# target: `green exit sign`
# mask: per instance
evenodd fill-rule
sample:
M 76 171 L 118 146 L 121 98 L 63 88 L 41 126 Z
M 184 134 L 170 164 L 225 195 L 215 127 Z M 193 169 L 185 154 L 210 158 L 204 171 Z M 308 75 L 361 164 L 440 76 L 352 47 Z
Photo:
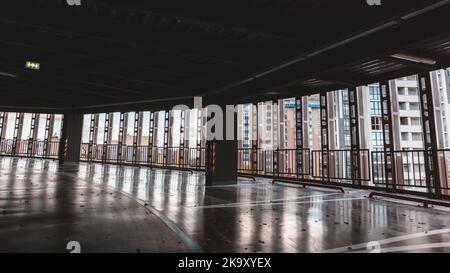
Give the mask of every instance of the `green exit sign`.
M 40 68 L 40 64 L 37 62 L 27 61 L 26 64 L 26 68 L 34 70 L 39 70 Z

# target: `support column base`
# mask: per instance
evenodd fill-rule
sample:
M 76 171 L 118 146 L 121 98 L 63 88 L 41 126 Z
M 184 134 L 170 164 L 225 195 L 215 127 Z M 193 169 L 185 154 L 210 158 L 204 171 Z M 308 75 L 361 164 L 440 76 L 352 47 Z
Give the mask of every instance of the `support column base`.
M 233 185 L 237 184 L 238 177 L 237 166 L 237 140 L 224 140 L 222 141 L 212 141 L 207 143 L 207 152 L 206 182 L 206 186 L 223 185 Z

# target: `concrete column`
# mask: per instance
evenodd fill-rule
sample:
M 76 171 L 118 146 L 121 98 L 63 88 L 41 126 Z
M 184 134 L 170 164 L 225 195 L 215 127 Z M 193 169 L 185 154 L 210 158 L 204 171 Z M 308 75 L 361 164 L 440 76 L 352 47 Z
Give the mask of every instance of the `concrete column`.
M 154 147 L 158 147 L 158 142 L 159 126 L 160 112 L 154 112 L 154 123 L 153 140 L 153 145 Z
M 174 147 L 174 145 L 173 140 L 175 131 L 174 124 L 174 111 L 170 110 L 169 113 L 169 120 L 168 127 L 169 125 L 168 136 L 168 147 Z
M 321 148 L 321 130 L 320 125 L 321 121 L 320 114 L 320 98 L 318 95 L 310 96 L 311 100 L 311 130 L 312 140 L 310 146 L 312 154 L 315 150 L 320 152 Z M 310 163 L 314 165 L 313 166 L 312 175 L 319 176 L 321 175 L 320 168 L 320 162 L 319 157 L 317 152 L 313 156 L 313 160 L 315 161 Z M 318 105 L 312 105 L 316 103 Z M 309 140 L 309 135 L 308 138 Z
M 338 133 L 335 129 L 337 120 L 336 105 L 337 104 L 336 99 L 336 91 L 326 93 L 328 102 L 327 104 L 328 120 L 328 140 L 329 150 L 336 150 L 337 148 L 336 135 L 337 137 Z M 338 163 L 340 159 L 339 157 L 343 156 L 343 154 L 339 154 L 339 152 L 329 152 L 329 177 L 338 177 L 338 171 L 336 168 L 336 163 Z
M 18 113 L 18 118 L 19 116 L 17 131 L 15 136 L 19 142 L 20 143 L 21 138 L 23 129 L 24 117 L 24 113 Z
M 114 113 L 109 113 L 109 117 L 108 130 L 107 142 L 108 144 L 112 144 L 113 131 L 114 117 Z
M 370 95 L 368 86 L 363 86 L 355 88 L 358 95 L 358 114 L 360 145 L 360 149 L 367 149 L 371 152 L 373 150 L 372 145 L 372 131 L 371 124 L 370 101 Z M 361 178 L 366 179 L 370 178 L 371 166 L 362 163 L 361 168 Z M 366 162 L 370 162 L 370 153 L 368 154 L 363 153 L 360 155 L 361 163 Z M 363 185 L 368 185 L 368 182 L 362 181 Z
M 82 136 L 83 124 L 83 114 L 65 114 L 64 119 L 61 139 L 59 151 L 59 161 L 60 165 L 69 165 L 78 163 L 80 160 L 80 148 Z
M 393 132 L 392 131 L 393 139 L 392 138 L 393 146 L 393 151 L 402 151 L 401 134 L 401 130 L 396 128 L 400 128 L 400 120 L 398 90 L 397 80 L 389 80 L 389 87 L 391 99 L 392 122 Z M 393 158 L 395 166 L 395 183 L 401 185 L 397 185 L 397 189 L 404 189 L 402 185 L 404 181 L 404 167 L 402 162 L 403 160 L 402 153 L 397 152 L 399 153 L 395 153 Z
M 16 122 L 15 126 L 16 126 L 14 133 L 14 137 L 13 152 L 15 155 L 19 154 L 24 151 L 21 151 L 21 138 L 23 127 L 24 117 L 24 113 L 17 113 L 16 116 Z
M 232 114 L 228 115 L 229 124 L 233 123 L 233 126 L 229 126 L 228 130 L 233 130 L 233 132 L 228 132 L 233 139 L 227 140 L 227 128 L 226 123 L 227 117 L 225 112 L 226 106 L 221 106 L 224 112 L 221 121 L 219 117 L 215 117 L 207 108 L 207 126 L 206 158 L 206 186 L 219 185 L 226 185 L 237 184 L 237 150 L 238 146 L 237 135 L 237 123 L 236 112 Z M 210 122 L 211 124 L 214 118 L 216 123 L 216 127 L 213 131 L 217 130 L 218 123 L 222 121 L 223 131 L 223 139 L 217 139 L 212 137 L 211 135 Z
M 48 140 L 51 141 L 54 133 L 54 126 L 55 118 L 55 114 L 50 114 L 49 123 L 48 131 L 47 136 L 48 136 Z
M 40 123 L 40 116 L 41 114 L 37 113 L 35 119 L 35 124 L 33 132 L 32 130 L 32 134 L 31 136 L 34 141 L 36 141 L 38 139 L 38 135 Z
M 185 113 L 185 125 L 184 132 L 185 132 L 184 136 L 184 140 L 185 146 L 186 148 L 190 148 L 190 132 L 191 124 L 190 120 L 191 116 L 191 110 L 186 110 Z
M 307 173 L 309 174 L 310 172 L 311 158 L 310 151 L 311 151 L 309 143 L 309 123 L 308 98 L 307 96 L 303 96 L 301 100 L 302 106 L 302 115 L 303 121 L 302 119 L 303 127 L 302 125 L 303 130 L 302 134 L 304 135 L 302 137 L 303 141 L 302 145 L 304 149 L 305 148 L 309 149 L 309 153 L 303 153 L 303 173 Z M 310 175 L 306 175 L 305 174 L 304 178 L 310 178 Z
M 45 151 L 44 152 L 46 156 L 50 156 L 51 154 L 52 143 L 52 139 L 54 132 L 54 126 L 55 118 L 55 114 L 48 114 L 49 122 L 48 127 L 46 127 L 46 129 L 45 138 L 46 142 L 44 146 L 45 147 Z
M 0 127 L 0 139 L 5 139 L 7 125 L 8 117 L 8 112 L 2 112 L 3 114 L 3 118 L 0 122 L 1 122 Z
M 430 72 L 431 80 L 431 87 L 433 102 L 435 121 L 437 144 L 436 142 L 437 149 L 444 149 L 449 147 L 449 134 L 450 126 L 449 111 L 448 107 L 444 107 L 443 105 L 448 106 L 447 102 L 449 101 L 447 90 L 445 87 L 448 86 L 448 80 L 450 77 L 446 76 L 446 70 L 438 70 L 436 71 Z M 447 152 L 443 151 L 437 151 L 438 168 L 441 188 L 447 188 L 448 181 L 444 178 L 448 175 L 447 158 Z M 442 189 L 442 194 L 446 195 L 450 195 L 450 190 Z
M 139 126 L 138 133 L 138 137 L 137 141 L 138 145 L 139 146 L 143 145 L 143 137 L 144 119 L 144 112 L 139 112 L 139 123 L 138 128 Z

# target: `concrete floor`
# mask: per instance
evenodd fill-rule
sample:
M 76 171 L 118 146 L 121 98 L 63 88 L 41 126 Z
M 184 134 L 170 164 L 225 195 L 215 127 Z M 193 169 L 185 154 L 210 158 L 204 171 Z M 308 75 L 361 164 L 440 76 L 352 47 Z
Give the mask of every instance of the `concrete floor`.
M 450 252 L 450 210 L 436 208 L 428 209 L 409 204 L 367 199 L 365 191 L 351 190 L 345 194 L 330 191 L 269 184 L 268 180 L 261 179 L 255 184 L 241 179 L 236 186 L 205 187 L 203 174 L 142 168 L 82 163 L 78 166 L 59 170 L 56 161 L 9 158 L 0 158 L 0 252 L 70 252 L 65 248 L 68 241 L 80 242 L 82 252 L 301 252 L 336 252 L 369 251 L 367 246 L 381 247 L 381 252 Z

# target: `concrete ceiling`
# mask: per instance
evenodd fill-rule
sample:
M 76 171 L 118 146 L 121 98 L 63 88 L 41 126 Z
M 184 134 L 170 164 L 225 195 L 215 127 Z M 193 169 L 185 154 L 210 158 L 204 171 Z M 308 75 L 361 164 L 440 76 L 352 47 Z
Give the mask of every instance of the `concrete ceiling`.
M 81 6 L 69 6 L 65 0 L 4 0 L 0 14 L 0 110 L 57 112 L 72 111 L 95 112 L 166 108 L 179 103 L 191 104 L 194 96 L 203 96 L 207 103 L 235 103 L 257 101 L 304 95 L 370 83 L 443 67 L 450 66 L 450 29 L 447 22 L 450 11 L 450 1 L 414 0 L 381 1 L 381 6 L 369 6 L 365 0 L 219 0 L 157 0 L 153 1 L 135 0 L 81 0 Z M 433 60 L 437 63 L 418 63 L 390 57 L 397 53 Z M 30 70 L 25 67 L 26 61 L 40 62 L 40 70 Z

